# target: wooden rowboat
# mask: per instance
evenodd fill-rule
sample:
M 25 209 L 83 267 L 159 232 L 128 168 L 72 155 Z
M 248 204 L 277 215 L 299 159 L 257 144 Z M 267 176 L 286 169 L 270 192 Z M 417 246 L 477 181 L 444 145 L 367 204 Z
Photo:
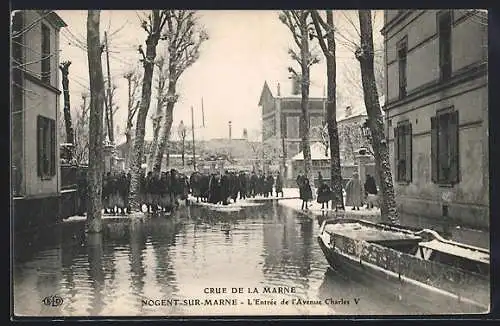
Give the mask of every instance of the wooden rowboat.
M 327 260 L 332 268 L 349 273 L 364 273 L 372 276 L 376 281 L 384 284 L 384 288 L 391 292 L 398 291 L 409 302 L 416 300 L 428 301 L 430 311 L 434 301 L 445 302 L 454 309 L 442 313 L 462 312 L 471 313 L 484 313 L 490 310 L 490 286 L 489 273 L 490 259 L 488 250 L 447 240 L 434 231 L 425 229 L 417 231 L 390 225 L 384 225 L 356 219 L 327 219 L 321 224 L 318 242 Z

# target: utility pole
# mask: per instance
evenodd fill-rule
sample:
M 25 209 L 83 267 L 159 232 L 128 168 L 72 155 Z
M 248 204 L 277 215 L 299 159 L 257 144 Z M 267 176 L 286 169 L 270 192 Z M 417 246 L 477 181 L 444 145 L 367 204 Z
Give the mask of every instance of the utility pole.
M 107 74 L 108 82 L 107 103 L 105 100 L 106 108 L 106 112 L 108 132 L 108 136 L 111 143 L 114 143 L 113 117 L 112 106 L 112 95 L 111 76 L 110 72 L 109 51 L 108 45 L 107 30 L 104 33 L 104 40 L 105 44 L 106 56 Z
M 286 173 L 286 154 L 285 139 L 282 134 L 281 142 L 282 140 L 282 163 L 283 167 L 282 176 L 283 176 L 283 178 Z
M 192 105 L 191 108 L 191 117 L 192 127 L 191 125 L 192 132 L 192 136 L 193 154 L 193 159 L 192 157 L 193 163 L 193 168 L 195 172 L 196 170 L 196 159 L 195 144 L 195 140 L 194 123 L 194 110 Z

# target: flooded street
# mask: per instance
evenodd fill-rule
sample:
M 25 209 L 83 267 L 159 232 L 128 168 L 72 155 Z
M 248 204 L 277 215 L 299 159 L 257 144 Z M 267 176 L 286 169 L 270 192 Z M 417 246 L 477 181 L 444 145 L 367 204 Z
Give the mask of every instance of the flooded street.
M 175 216 L 150 218 L 134 221 L 122 219 L 104 221 L 105 229 L 101 235 L 84 235 L 84 221 L 65 223 L 41 234 L 15 238 L 14 300 L 15 314 L 19 316 L 106 316 L 259 315 L 307 315 L 424 314 L 460 312 L 449 306 L 445 307 L 436 302 L 431 305 L 422 305 L 418 302 L 406 302 L 399 293 L 388 293 L 358 275 L 342 275 L 330 269 L 317 243 L 318 223 L 274 202 L 267 202 L 261 206 L 247 207 L 240 210 L 216 211 L 197 206 L 185 207 L 178 211 Z M 58 304 L 49 304 L 46 300 L 55 296 L 63 299 Z

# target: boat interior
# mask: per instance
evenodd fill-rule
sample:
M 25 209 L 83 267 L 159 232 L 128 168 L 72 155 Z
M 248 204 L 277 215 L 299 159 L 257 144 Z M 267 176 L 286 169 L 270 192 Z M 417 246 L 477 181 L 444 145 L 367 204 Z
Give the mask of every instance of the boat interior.
M 321 230 L 332 235 L 336 234 L 353 239 L 360 240 L 375 244 L 417 257 L 424 260 L 434 261 L 468 271 L 487 276 L 489 275 L 490 265 L 490 258 L 489 251 L 485 249 L 447 240 L 440 236 L 436 231 L 428 229 L 405 228 L 384 224 L 379 224 L 367 221 L 351 219 L 333 219 L 324 221 Z

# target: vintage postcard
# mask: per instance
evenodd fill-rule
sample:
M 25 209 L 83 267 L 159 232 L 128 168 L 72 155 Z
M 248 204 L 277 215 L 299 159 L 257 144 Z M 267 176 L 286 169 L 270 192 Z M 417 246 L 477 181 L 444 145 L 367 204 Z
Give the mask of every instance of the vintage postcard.
M 324 316 L 482 314 L 490 312 L 489 175 L 488 140 L 488 12 L 484 10 L 423 10 L 15 10 L 11 12 L 11 202 L 13 317 L 213 316 Z

